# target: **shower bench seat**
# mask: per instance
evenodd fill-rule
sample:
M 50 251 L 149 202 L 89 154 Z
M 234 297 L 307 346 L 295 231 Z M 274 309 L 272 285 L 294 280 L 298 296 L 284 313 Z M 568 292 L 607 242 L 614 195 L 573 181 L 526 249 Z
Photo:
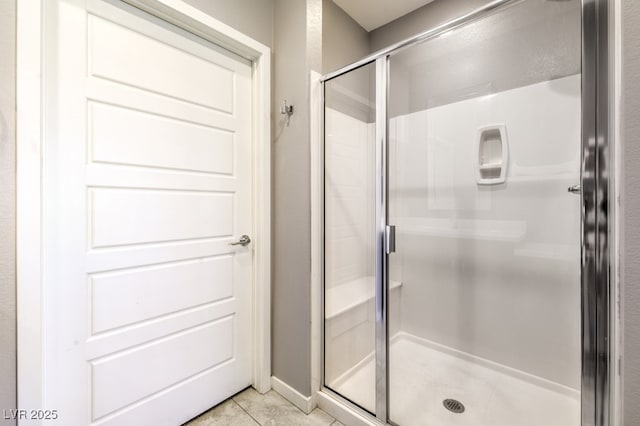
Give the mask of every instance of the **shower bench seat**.
M 325 319 L 331 319 L 339 316 L 359 306 L 371 301 L 375 298 L 375 277 L 371 276 L 366 276 L 326 289 L 325 297 Z M 390 280 L 389 291 L 394 290 L 402 286 L 401 282 Z

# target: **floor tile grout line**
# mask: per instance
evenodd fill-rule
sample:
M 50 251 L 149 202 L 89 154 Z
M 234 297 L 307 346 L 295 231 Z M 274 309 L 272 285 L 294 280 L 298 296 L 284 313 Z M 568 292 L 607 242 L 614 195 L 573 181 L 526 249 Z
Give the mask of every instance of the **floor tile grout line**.
M 253 420 L 261 426 L 266 426 L 262 423 L 261 423 L 256 419 L 243 407 L 234 400 L 234 402 L 240 406 Z M 278 395 L 281 396 L 281 395 L 272 389 L 271 389 L 264 394 L 262 394 L 253 388 L 250 389 L 253 389 L 262 398 L 270 392 L 272 392 L 272 391 Z M 303 413 L 303 415 L 307 416 L 304 412 L 283 397 L 288 404 L 295 408 L 299 410 Z M 263 408 L 266 407 L 263 403 L 264 401 L 261 399 L 260 403 Z
M 251 387 L 237 393 L 237 394 L 230 398 L 236 404 L 251 417 L 255 422 L 261 426 L 265 426 L 264 424 L 259 422 L 256 418 L 251 415 L 251 413 L 235 400 L 235 397 L 245 392 L 250 389 L 252 389 L 262 398 L 269 393 L 272 392 L 282 398 L 285 402 L 288 407 L 298 411 L 307 419 L 311 414 L 311 413 L 317 409 L 321 411 L 333 420 L 328 425 L 331 426 L 338 421 L 332 416 L 316 407 L 310 413 L 306 413 L 301 409 L 294 404 L 279 393 L 272 389 L 264 394 L 259 393 L 258 391 Z M 261 400 L 261 404 L 264 408 L 266 406 L 262 403 L 265 401 Z
M 238 407 L 253 421 L 255 425 L 261 426 L 265 426 L 270 423 L 268 418 L 266 423 L 262 423 L 249 412 L 250 405 L 246 408 L 235 398 L 239 395 L 252 390 L 257 393 L 260 399 L 260 404 L 261 408 L 268 408 L 268 406 L 264 404 L 264 396 L 272 391 L 274 394 L 281 398 L 285 403 L 287 410 L 291 409 L 295 412 L 299 412 L 304 418 L 309 418 L 313 412 L 317 410 L 328 416 L 331 422 L 326 424 L 330 426 L 342 424 L 335 418 L 322 410 L 316 406 L 310 413 L 306 413 L 290 401 L 285 398 L 280 394 L 272 389 L 268 392 L 264 394 L 261 394 L 251 387 L 249 387 L 238 392 L 234 395 L 219 403 L 215 406 L 197 416 L 186 423 L 182 426 L 192 424 L 200 418 L 205 416 L 217 408 L 229 402 L 234 406 Z
M 231 398 L 230 398 L 233 402 L 235 404 L 239 407 L 241 408 L 241 410 L 245 412 L 257 425 L 263 426 L 265 426 L 261 423 L 248 412 L 245 408 L 236 401 L 235 400 L 235 396 Z
M 273 389 L 272 388 L 269 392 L 273 391 L 275 393 L 284 399 L 289 405 L 298 410 L 306 417 L 310 416 L 312 412 L 316 410 L 317 409 L 321 411 L 326 414 L 333 419 L 333 421 L 329 426 L 333 425 L 333 424 L 336 420 L 335 418 L 322 410 L 317 406 L 308 413 L 305 413 L 305 411 L 301 409 L 301 408 L 294 404 L 282 395 Z

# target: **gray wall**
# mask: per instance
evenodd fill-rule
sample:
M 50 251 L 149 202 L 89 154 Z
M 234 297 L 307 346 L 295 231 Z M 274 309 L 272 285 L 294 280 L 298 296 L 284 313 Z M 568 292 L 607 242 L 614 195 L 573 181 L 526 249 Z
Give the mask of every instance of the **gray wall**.
M 321 62 L 321 21 L 322 5 L 321 0 L 274 0 L 274 65 L 275 79 L 273 99 L 274 136 L 273 147 L 273 253 L 272 312 L 272 374 L 305 395 L 310 395 L 310 374 L 311 364 L 310 341 L 310 270 L 311 266 L 310 241 L 310 150 L 309 73 L 311 69 L 319 70 Z M 280 104 L 285 100 L 295 108 L 288 124 L 286 117 L 279 114 Z
M 370 54 L 369 33 L 331 0 L 323 0 L 322 20 L 323 25 L 322 40 L 322 75 L 340 68 Z
M 16 369 L 15 300 L 15 133 L 15 0 L 1 0 L 0 5 L 0 409 L 16 408 Z M 3 419 L 1 424 L 6 425 L 15 423 Z
M 622 238 L 621 257 L 623 328 L 623 386 L 624 426 L 640 426 L 640 239 L 640 84 L 640 3 L 636 0 L 623 0 L 622 21 L 623 74 L 622 91 L 622 127 L 621 131 L 622 141 L 621 153 L 622 163 L 622 179 L 621 234 Z
M 331 0 L 323 0 L 322 74 L 329 73 L 354 62 L 370 54 L 369 39 L 369 33 Z M 372 66 L 345 74 L 334 80 L 325 87 L 326 102 L 332 108 L 366 122 L 372 122 L 375 116 L 375 110 L 369 105 L 362 104 L 364 99 L 370 99 L 372 106 L 375 95 L 375 67 Z
M 467 13 L 490 2 L 490 0 L 437 0 L 410 13 L 374 30 L 370 34 L 370 42 L 371 52 L 376 51 L 407 38 Z
M 214 17 L 220 21 L 238 30 L 271 48 L 273 47 L 273 0 L 183 0 L 187 3 Z
M 580 73 L 581 59 L 581 4 L 579 0 L 562 2 L 528 1 L 519 3 L 500 12 L 459 28 L 444 37 L 438 37 L 403 51 L 391 58 L 390 85 L 390 116 L 401 115 L 480 96 L 556 79 Z M 397 28 L 399 32 L 404 27 L 389 23 L 386 29 Z

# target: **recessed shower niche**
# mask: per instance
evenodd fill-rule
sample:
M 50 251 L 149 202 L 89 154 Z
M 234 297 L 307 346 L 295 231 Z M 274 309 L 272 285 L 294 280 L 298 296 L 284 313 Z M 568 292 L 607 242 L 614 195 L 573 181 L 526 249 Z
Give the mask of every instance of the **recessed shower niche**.
M 506 129 L 505 125 L 501 124 L 482 127 L 478 130 L 476 142 L 477 161 L 476 178 L 478 184 L 485 185 L 504 183 L 506 179 L 509 157 L 509 153 Z

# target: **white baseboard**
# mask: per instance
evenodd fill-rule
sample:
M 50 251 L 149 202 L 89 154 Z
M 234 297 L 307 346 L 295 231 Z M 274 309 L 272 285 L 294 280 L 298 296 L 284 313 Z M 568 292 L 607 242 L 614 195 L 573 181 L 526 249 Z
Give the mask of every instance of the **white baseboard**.
M 316 401 L 314 396 L 306 397 L 289 385 L 272 375 L 271 380 L 272 389 L 305 413 L 308 414 L 317 406 Z

